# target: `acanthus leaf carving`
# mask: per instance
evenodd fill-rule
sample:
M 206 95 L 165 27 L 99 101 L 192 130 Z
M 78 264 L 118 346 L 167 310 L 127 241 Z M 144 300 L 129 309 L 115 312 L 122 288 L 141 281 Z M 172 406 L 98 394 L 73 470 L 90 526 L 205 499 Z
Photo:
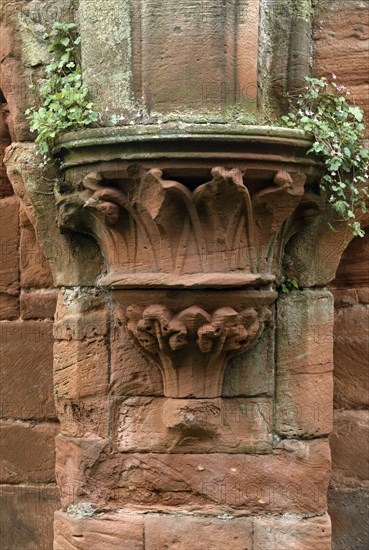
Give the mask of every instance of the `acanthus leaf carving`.
M 146 286 L 165 285 L 172 286 L 175 279 L 178 286 L 196 285 L 196 277 L 211 286 L 263 284 L 274 279 L 279 266 L 279 258 L 283 249 L 284 224 L 298 204 L 304 191 L 305 176 L 299 173 L 293 174 L 282 171 L 276 172 L 272 184 L 251 195 L 244 181 L 247 176 L 240 168 L 227 169 L 222 167 L 216 167 L 211 170 L 212 179 L 191 190 L 181 183 L 164 178 L 162 170 L 155 168 L 149 170 L 139 169 L 126 173 L 124 179 L 107 181 L 98 173 L 89 173 L 83 180 L 83 190 L 79 195 L 78 201 L 83 203 L 83 210 L 89 214 L 89 222 L 83 214 L 85 231 L 97 239 L 107 260 L 108 274 L 103 284 L 129 286 L 138 281 Z
M 197 306 L 191 306 L 177 313 L 173 312 L 164 305 L 155 304 L 146 307 L 131 305 L 126 310 L 128 332 L 157 363 L 162 372 L 165 395 L 169 397 L 186 397 L 193 396 L 210 398 L 219 396 L 221 392 L 224 370 L 228 359 L 250 348 L 257 342 L 263 331 L 265 325 L 271 318 L 271 311 L 266 307 L 258 308 L 250 307 L 242 309 L 238 312 L 230 307 L 220 307 L 211 314 Z

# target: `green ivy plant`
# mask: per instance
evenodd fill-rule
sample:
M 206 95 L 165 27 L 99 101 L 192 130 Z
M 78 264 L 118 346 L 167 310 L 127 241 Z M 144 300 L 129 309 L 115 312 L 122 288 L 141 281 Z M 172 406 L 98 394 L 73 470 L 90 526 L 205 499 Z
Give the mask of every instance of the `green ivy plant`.
M 93 111 L 93 104 L 89 100 L 87 87 L 82 81 L 81 67 L 77 53 L 80 38 L 77 34 L 76 25 L 72 23 L 65 23 L 55 22 L 50 33 L 44 35 L 44 40 L 51 42 L 48 47 L 51 54 L 51 61 L 46 67 L 46 73 L 47 77 L 40 87 L 39 94 L 41 105 L 35 106 L 25 112 L 30 123 L 30 129 L 37 132 L 36 142 L 38 146 L 38 152 L 42 157 L 42 166 L 51 159 L 51 151 L 57 137 L 63 132 L 84 127 L 99 120 L 99 114 Z
M 362 109 L 350 103 L 349 99 L 350 92 L 343 86 L 336 83 L 336 76 L 333 73 L 331 81 L 324 78 L 306 78 L 307 86 L 302 94 L 295 100 L 290 101 L 292 111 L 281 119 L 289 127 L 302 129 L 314 136 L 314 143 L 308 153 L 317 154 L 323 159 L 325 166 L 325 173 L 321 181 L 321 188 L 327 195 L 327 199 L 338 216 L 346 222 L 353 235 L 363 237 L 365 233 L 356 217 L 359 210 L 366 213 L 366 203 L 369 196 L 368 190 L 369 172 L 369 151 L 365 146 L 364 136 L 365 126 L 363 122 L 364 114 Z
M 299 289 L 299 287 L 298 283 L 295 279 L 285 278 L 284 279 L 280 286 L 280 289 L 283 294 L 287 294 L 294 290 Z

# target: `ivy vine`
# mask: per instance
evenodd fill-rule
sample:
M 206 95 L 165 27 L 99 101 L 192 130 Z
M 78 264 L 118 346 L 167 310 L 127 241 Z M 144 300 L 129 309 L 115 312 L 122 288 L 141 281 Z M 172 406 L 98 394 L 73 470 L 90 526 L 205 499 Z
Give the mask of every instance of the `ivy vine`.
M 51 55 L 51 61 L 45 68 L 47 77 L 40 86 L 39 95 L 42 105 L 34 106 L 26 111 L 26 115 L 30 123 L 30 130 L 37 132 L 36 142 L 38 146 L 38 152 L 42 157 L 41 165 L 46 164 L 51 158 L 51 151 L 57 137 L 63 132 L 84 127 L 96 122 L 99 118 L 99 114 L 93 111 L 93 103 L 89 100 L 88 87 L 82 82 L 81 66 L 78 56 L 78 48 L 80 41 L 75 24 L 55 22 L 49 34 L 44 34 L 44 40 L 49 42 L 48 48 Z
M 363 122 L 364 116 L 363 110 L 349 101 L 350 92 L 343 86 L 336 83 L 336 76 L 333 73 L 331 81 L 324 78 L 306 78 L 307 86 L 304 92 L 298 96 L 297 101 L 290 100 L 292 111 L 281 119 L 289 127 L 302 129 L 314 136 L 314 143 L 308 153 L 317 154 L 323 159 L 325 166 L 325 173 L 321 181 L 321 188 L 327 195 L 327 200 L 340 219 L 344 220 L 354 236 L 364 237 L 364 232 L 356 215 L 361 211 L 365 213 L 367 208 L 369 173 L 369 151 L 365 146 L 365 126 Z

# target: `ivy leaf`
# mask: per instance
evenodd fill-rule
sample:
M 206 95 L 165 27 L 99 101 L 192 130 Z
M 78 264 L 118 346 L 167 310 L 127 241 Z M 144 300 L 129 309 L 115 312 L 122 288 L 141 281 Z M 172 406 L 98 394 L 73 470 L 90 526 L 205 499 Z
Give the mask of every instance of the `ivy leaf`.
M 355 118 L 358 122 L 362 122 L 363 118 L 363 111 L 358 107 L 351 107 L 350 106 L 349 111 Z

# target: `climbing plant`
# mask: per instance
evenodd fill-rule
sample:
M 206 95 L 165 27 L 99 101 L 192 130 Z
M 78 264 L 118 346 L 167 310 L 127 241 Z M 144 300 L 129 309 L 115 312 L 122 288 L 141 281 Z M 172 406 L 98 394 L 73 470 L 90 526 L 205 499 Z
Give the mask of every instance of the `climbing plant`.
M 338 216 L 346 222 L 353 235 L 363 237 L 365 234 L 357 217 L 358 211 L 366 212 L 366 205 L 369 194 L 368 190 L 369 174 L 369 151 L 365 146 L 364 136 L 365 128 L 363 121 L 364 115 L 363 110 L 349 101 L 350 92 L 343 86 L 336 83 L 336 75 L 332 74 L 332 79 L 320 78 L 306 78 L 307 85 L 303 93 L 298 96 L 297 100 L 290 99 L 291 111 L 281 119 L 287 126 L 302 129 L 314 136 L 314 143 L 308 153 L 317 154 L 323 159 L 325 166 L 325 173 L 321 181 L 321 188 L 327 195 L 327 200 Z
M 81 67 L 77 52 L 80 41 L 75 24 L 55 22 L 51 31 L 42 38 L 49 43 L 48 48 L 51 55 L 50 63 L 46 67 L 46 77 L 39 88 L 38 93 L 41 102 L 26 111 L 26 115 L 30 122 L 31 130 L 37 132 L 36 142 L 38 146 L 38 151 L 42 158 L 41 164 L 45 164 L 50 158 L 50 153 L 56 139 L 60 134 L 69 130 L 85 127 L 97 121 L 99 117 L 98 113 L 93 111 L 93 104 L 89 99 L 88 89 L 82 80 Z

